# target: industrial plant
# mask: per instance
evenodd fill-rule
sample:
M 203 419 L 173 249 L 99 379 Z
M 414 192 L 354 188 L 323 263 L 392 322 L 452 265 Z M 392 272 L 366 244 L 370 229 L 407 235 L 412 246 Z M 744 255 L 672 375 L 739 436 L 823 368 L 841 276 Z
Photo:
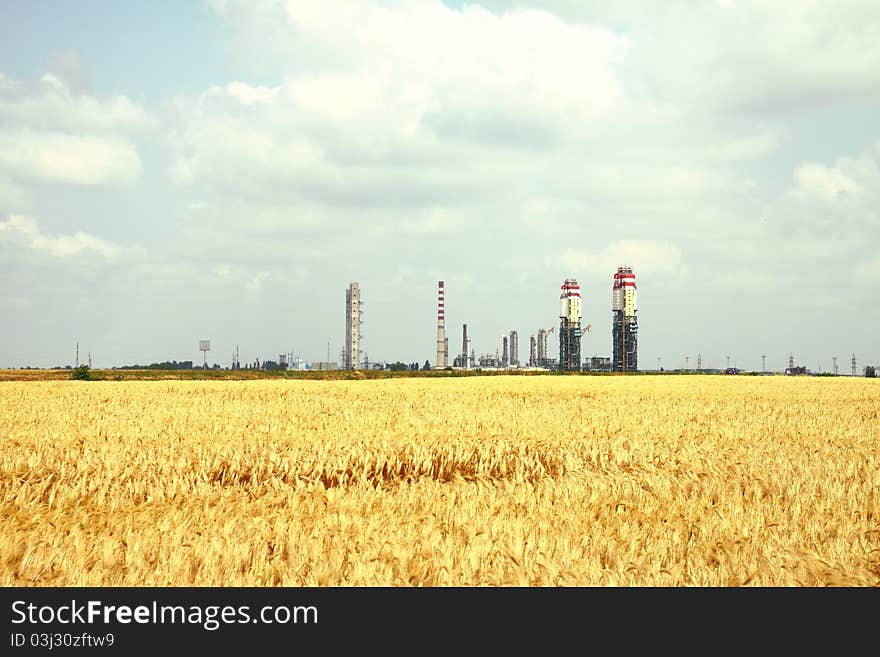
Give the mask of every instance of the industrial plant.
M 548 343 L 548 338 L 549 334 L 554 332 L 555 327 L 551 327 L 547 329 L 542 328 L 538 330 L 536 340 L 536 359 L 535 366 L 541 368 L 550 368 L 554 366 L 553 359 L 549 358 Z
M 581 286 L 576 278 L 566 278 L 561 286 L 558 332 L 558 358 L 552 358 L 548 340 L 557 327 L 542 328 L 530 336 L 527 365 L 521 361 L 519 350 L 519 331 L 514 329 L 501 335 L 494 354 L 483 354 L 477 357 L 468 334 L 468 324 L 462 324 L 462 349 L 450 364 L 445 322 L 445 283 L 438 281 L 437 312 L 437 337 L 436 360 L 433 369 L 534 369 L 570 371 L 608 371 L 637 372 L 637 360 L 635 278 L 631 267 L 621 266 L 614 276 L 612 301 L 613 319 L 612 334 L 614 349 L 612 357 L 595 355 L 582 359 L 581 343 L 584 334 L 591 330 L 592 324 L 583 324 Z
M 613 346 L 613 371 L 623 373 L 637 371 L 638 367 L 637 332 L 638 327 L 636 315 L 637 310 L 636 301 L 636 287 L 635 276 L 631 267 L 621 266 L 614 275 L 613 284 L 613 302 L 612 306 L 613 318 L 612 330 Z
M 307 360 L 292 349 L 265 359 L 258 358 L 246 363 L 241 362 L 238 344 L 231 353 L 231 370 L 428 370 L 515 371 L 520 370 L 627 374 L 639 372 L 636 275 L 630 265 L 620 265 L 612 276 L 611 355 L 585 355 L 581 340 L 592 330 L 592 324 L 583 322 L 585 308 L 581 285 L 576 277 L 565 278 L 560 288 L 558 325 L 542 328 L 529 335 L 527 355 L 520 356 L 519 329 L 507 330 L 500 335 L 489 352 L 478 355 L 473 345 L 469 323 L 461 323 L 461 347 L 451 360 L 446 332 L 446 286 L 443 280 L 437 282 L 436 359 L 433 366 L 428 358 L 423 365 L 418 362 L 382 361 L 371 362 L 363 348 L 363 304 L 360 283 L 351 281 L 345 292 L 345 333 L 338 361 L 331 360 L 331 343 L 327 342 L 326 360 Z M 726 367 L 704 367 L 702 354 L 696 353 L 696 368 L 690 366 L 691 356 L 683 356 L 684 366 L 664 369 L 659 355 L 655 372 L 715 374 L 738 374 L 745 373 L 728 354 Z M 794 353 L 788 355 L 788 366 L 775 372 L 767 370 L 765 354 L 761 355 L 761 368 L 748 374 L 783 374 L 791 376 L 839 376 L 838 356 L 832 356 L 833 370 L 827 373 L 821 365 L 815 370 L 796 363 Z M 201 366 L 189 360 L 156 362 L 148 365 L 124 365 L 115 369 L 208 369 L 207 353 L 211 348 L 211 340 L 198 340 L 199 350 L 204 353 Z M 861 369 L 865 377 L 876 377 L 880 366 L 864 364 Z M 854 352 L 850 361 L 852 377 L 860 374 Z M 558 358 L 554 356 L 550 336 L 555 333 L 558 346 Z M 75 353 L 76 368 L 80 367 L 79 341 Z M 210 369 L 222 369 L 219 363 L 214 363 Z M 86 368 L 92 368 L 90 352 Z M 353 378 L 364 378 L 360 373 Z
M 558 325 L 539 329 L 529 336 L 527 361 L 520 357 L 519 330 L 512 329 L 501 334 L 493 352 L 478 355 L 472 344 L 468 323 L 462 323 L 461 350 L 450 360 L 449 341 L 446 332 L 446 286 L 443 280 L 437 281 L 437 313 L 435 362 L 426 361 L 423 368 L 417 362 L 406 365 L 407 369 L 500 370 L 556 370 L 566 372 L 586 371 L 593 372 L 634 372 L 638 370 L 637 347 L 636 294 L 635 276 L 631 267 L 621 265 L 613 277 L 612 312 L 612 335 L 613 349 L 611 357 L 597 355 L 582 357 L 582 337 L 591 330 L 591 323 L 583 324 L 582 288 L 576 277 L 565 278 L 560 288 Z M 402 363 L 370 362 L 362 345 L 363 306 L 360 283 L 351 281 L 345 292 L 345 331 L 339 364 L 332 361 L 329 341 L 326 361 L 307 362 L 292 351 L 278 355 L 277 362 L 270 360 L 261 365 L 259 361 L 245 367 L 277 369 L 358 370 L 385 369 Z M 558 358 L 553 357 L 550 336 L 555 332 L 558 343 Z M 242 369 L 237 345 L 232 360 L 232 369 Z M 199 346 L 206 351 L 210 342 L 202 340 Z
M 559 369 L 567 371 L 579 370 L 581 366 L 581 305 L 580 286 L 575 278 L 566 279 L 561 287 L 560 301 L 559 348 Z
M 334 370 L 338 368 L 349 370 L 399 369 L 420 370 L 535 370 L 567 372 L 615 373 L 639 373 L 638 348 L 637 290 L 635 273 L 630 265 L 620 265 L 612 276 L 611 321 L 611 355 L 585 355 L 582 342 L 593 326 L 584 322 L 585 307 L 582 287 L 577 278 L 565 278 L 560 288 L 558 324 L 540 328 L 528 337 L 528 354 L 520 355 L 519 329 L 505 330 L 490 350 L 479 355 L 473 345 L 468 323 L 461 323 L 461 347 L 451 359 L 446 331 L 446 286 L 443 280 L 437 281 L 437 312 L 435 361 L 426 360 L 423 364 L 380 361 L 370 362 L 362 343 L 363 304 L 359 282 L 351 282 L 345 292 L 345 333 L 339 363 L 332 361 L 329 341 L 326 361 L 307 361 L 290 350 L 277 356 L 277 360 L 257 361 L 242 365 L 237 344 L 232 354 L 232 369 Z M 684 356 L 684 367 L 665 370 L 671 372 L 737 374 L 742 372 L 727 355 L 727 368 L 704 368 L 702 354 L 696 355 L 696 369 L 689 367 L 690 356 Z M 783 373 L 789 375 L 808 375 L 823 374 L 822 366 L 815 372 L 795 363 L 794 354 L 790 354 Z M 865 376 L 876 376 L 878 367 L 865 365 Z M 766 353 L 762 358 L 762 369 L 751 373 L 773 374 L 766 369 Z M 210 340 L 200 340 L 200 350 L 207 352 L 210 348 Z M 857 376 L 857 361 L 854 353 L 851 362 L 852 376 Z M 833 375 L 838 375 L 838 357 L 833 356 Z M 665 372 L 658 356 L 656 372 Z M 556 345 L 550 344 L 550 336 L 555 333 Z M 553 349 L 557 344 L 559 357 L 554 357 Z M 75 359 L 79 361 L 79 343 Z M 202 367 L 207 369 L 206 356 Z M 221 367 L 215 363 L 213 369 Z

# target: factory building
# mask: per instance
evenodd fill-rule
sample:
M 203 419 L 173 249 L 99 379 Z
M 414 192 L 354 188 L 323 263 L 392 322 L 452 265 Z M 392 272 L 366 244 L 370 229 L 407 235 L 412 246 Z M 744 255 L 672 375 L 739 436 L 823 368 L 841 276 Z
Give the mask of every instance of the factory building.
M 454 357 L 452 366 L 454 368 L 471 369 L 475 367 L 475 358 L 473 349 L 470 347 L 471 341 L 467 329 L 467 324 L 463 324 L 462 333 L 462 349 L 460 353 Z M 468 355 L 469 348 L 471 355 Z
M 441 369 L 448 366 L 448 339 L 445 334 L 445 294 L 444 281 L 438 281 L 438 305 L 437 328 L 437 347 L 435 369 Z
M 509 363 L 511 367 L 517 367 L 520 365 L 518 348 L 518 332 L 514 330 L 509 333 L 509 342 L 510 356 Z
M 351 370 L 358 369 L 361 351 L 360 347 L 361 305 L 359 283 L 352 282 L 346 292 L 346 326 L 343 357 L 343 369 Z
M 549 356 L 548 345 L 548 335 L 554 331 L 555 327 L 551 327 L 550 329 L 539 329 L 536 340 L 536 366 L 546 368 L 551 366 L 551 360 Z
M 529 367 L 537 367 L 537 341 L 535 335 L 531 335 L 530 338 L 529 361 L 528 364 Z
M 613 320 L 612 327 L 613 349 L 612 359 L 613 363 L 613 371 L 625 373 L 638 370 L 637 330 L 638 332 L 635 276 L 631 267 L 625 266 L 620 266 L 613 279 Z
M 509 351 L 509 335 L 503 335 L 502 338 L 501 363 L 501 367 L 506 368 L 510 365 Z
M 583 367 L 584 371 L 599 372 L 612 372 L 612 359 L 609 357 L 604 357 L 595 355 L 584 360 Z
M 581 307 L 580 286 L 575 278 L 566 279 L 561 287 L 560 302 L 559 357 L 558 367 L 562 370 L 569 371 L 581 370 Z

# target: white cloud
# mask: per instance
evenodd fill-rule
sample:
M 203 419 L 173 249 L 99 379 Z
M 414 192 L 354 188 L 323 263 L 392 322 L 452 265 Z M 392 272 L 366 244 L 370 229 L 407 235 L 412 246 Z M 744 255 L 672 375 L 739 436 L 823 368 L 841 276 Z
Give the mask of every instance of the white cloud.
M 260 289 L 265 281 L 270 277 L 270 272 L 266 271 L 261 271 L 248 281 L 244 285 L 249 289 Z
M 27 216 L 11 214 L 6 221 L 0 222 L 0 241 L 19 241 L 30 246 L 34 250 L 58 258 L 66 258 L 91 252 L 109 260 L 117 260 L 123 258 L 135 258 L 143 256 L 143 250 L 140 246 L 125 247 L 84 232 L 77 232 L 71 235 L 47 236 L 42 233 L 36 220 Z
M 36 132 L 29 130 L 0 131 L 0 170 L 4 170 L 11 176 L 45 181 L 87 185 L 130 182 L 138 178 L 142 167 L 138 153 L 133 145 L 119 138 L 107 136 L 79 136 L 53 132 Z
M 177 156 L 173 169 L 177 181 L 227 187 L 241 194 L 263 196 L 284 187 L 285 192 L 327 199 L 351 198 L 354 204 L 375 203 L 367 198 L 401 198 L 408 204 L 435 203 L 436 196 L 466 189 L 474 179 L 505 168 L 504 150 L 554 148 L 562 144 L 562 136 L 593 132 L 596 119 L 610 116 L 622 92 L 615 71 L 627 54 L 627 40 L 606 29 L 567 24 L 550 14 L 530 9 L 497 15 L 475 6 L 457 11 L 435 1 L 384 6 L 363 2 L 341 2 L 330 11 L 311 3 L 289 2 L 281 6 L 226 2 L 212 5 L 234 26 L 247 57 L 259 39 L 261 52 L 271 51 L 276 74 L 285 81 L 278 87 L 257 87 L 241 82 L 213 88 L 198 98 L 178 98 L 175 104 L 179 125 L 172 135 Z M 393 188 L 414 191 L 412 202 L 388 191 Z
M 836 168 L 814 163 L 806 163 L 799 166 L 794 173 L 794 179 L 797 186 L 797 192 L 816 196 L 827 201 L 832 201 L 847 194 L 855 194 L 861 190 L 860 184 Z
M 227 93 L 241 102 L 246 105 L 251 105 L 257 103 L 265 103 L 270 101 L 278 94 L 279 87 L 271 88 L 259 86 L 252 86 L 242 82 L 233 82 L 227 85 Z
M 558 268 L 562 266 L 576 276 L 582 273 L 611 277 L 619 266 L 631 266 L 638 279 L 639 275 L 678 275 L 683 267 L 681 249 L 677 246 L 666 242 L 631 240 L 616 241 L 597 252 L 584 249 L 568 248 L 559 255 L 548 260 L 546 264 Z
M 36 221 L 34 219 L 20 215 L 10 215 L 8 219 L 4 222 L 0 222 L 0 233 L 8 233 L 17 232 L 27 236 L 32 237 L 39 234 L 39 232 Z
M 0 124 L 37 130 L 83 133 L 140 133 L 154 129 L 156 125 L 155 119 L 142 107 L 125 96 L 117 95 L 102 99 L 72 90 L 67 82 L 54 74 L 46 73 L 35 85 L 16 82 L 5 76 L 0 77 Z
M 126 183 L 137 179 L 141 172 L 141 159 L 133 140 L 149 135 L 157 124 L 148 112 L 125 96 L 118 95 L 100 99 L 74 89 L 67 81 L 52 73 L 47 73 L 34 83 L 19 82 L 0 74 L 0 174 L 15 182 L 40 182 L 91 185 Z M 66 70 L 69 78 L 84 80 L 85 73 L 81 70 L 75 53 L 62 53 L 54 58 L 55 66 Z
M 242 286 L 250 290 L 260 290 L 265 282 L 271 277 L 271 272 L 267 271 L 261 271 L 254 274 L 243 267 L 234 265 L 224 264 L 214 268 L 214 273 L 217 278 L 225 283 Z
M 780 278 L 776 284 L 789 289 L 810 289 L 811 296 L 823 288 L 830 294 L 841 285 L 841 278 L 863 279 L 865 283 L 875 281 L 875 265 L 871 258 L 880 246 L 880 142 L 851 155 L 825 162 L 815 161 L 804 162 L 793 168 L 791 185 L 774 196 L 761 211 L 766 229 L 764 239 L 755 243 L 754 254 L 748 254 L 745 263 L 760 256 L 771 257 L 776 264 L 773 274 Z M 729 242 L 732 253 L 744 253 L 744 247 Z M 839 292 L 841 299 L 847 294 Z
M 854 155 L 836 158 L 832 163 L 805 162 L 795 168 L 790 189 L 775 202 L 770 210 L 783 220 L 779 227 L 786 233 L 781 237 L 788 238 L 795 233 L 800 239 L 814 238 L 817 233 L 822 235 L 821 242 L 827 246 L 831 239 L 842 240 L 853 248 L 861 249 L 874 242 L 880 233 L 880 146 L 879 142 Z
M 768 116 L 799 113 L 814 108 L 838 107 L 880 99 L 880 87 L 876 73 L 880 66 L 880 23 L 875 0 L 846 0 L 842 2 L 799 2 L 795 10 L 789 3 L 758 0 L 709 3 L 670 0 L 647 9 L 636 3 L 613 2 L 589 3 L 576 0 L 543 0 L 540 7 L 566 20 L 615 25 L 627 35 L 632 46 L 628 54 L 626 76 L 633 89 L 637 88 L 649 98 L 666 100 L 680 107 Z M 481 0 L 481 4 L 499 12 L 509 8 L 507 0 Z

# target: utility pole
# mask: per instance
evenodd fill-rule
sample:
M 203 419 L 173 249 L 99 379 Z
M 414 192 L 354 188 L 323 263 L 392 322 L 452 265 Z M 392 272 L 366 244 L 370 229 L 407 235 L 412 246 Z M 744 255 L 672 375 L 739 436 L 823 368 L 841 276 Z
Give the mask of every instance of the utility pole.
M 658 356 L 657 358 L 658 366 L 658 371 L 660 371 L 661 367 L 661 357 Z
M 689 367 L 689 356 L 685 356 L 685 370 L 688 371 Z
M 766 354 L 762 354 L 762 373 L 766 373 Z
M 853 352 L 851 362 L 852 372 L 852 376 L 856 376 L 857 363 L 855 354 Z
M 76 359 L 75 367 L 78 368 L 79 364 L 79 344 L 77 340 L 76 345 L 76 356 L 75 361 Z
M 836 376 L 838 373 L 837 356 L 833 356 L 832 358 L 833 364 L 833 374 Z
M 730 364 L 730 356 L 728 355 L 726 357 L 727 367 L 729 370 Z

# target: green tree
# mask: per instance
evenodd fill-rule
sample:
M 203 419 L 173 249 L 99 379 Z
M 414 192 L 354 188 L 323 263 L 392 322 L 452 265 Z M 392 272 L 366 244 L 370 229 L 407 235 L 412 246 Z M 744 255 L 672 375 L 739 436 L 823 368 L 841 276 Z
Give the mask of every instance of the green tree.
M 96 377 L 92 374 L 88 365 L 84 364 L 74 369 L 69 377 L 73 380 L 96 380 Z

